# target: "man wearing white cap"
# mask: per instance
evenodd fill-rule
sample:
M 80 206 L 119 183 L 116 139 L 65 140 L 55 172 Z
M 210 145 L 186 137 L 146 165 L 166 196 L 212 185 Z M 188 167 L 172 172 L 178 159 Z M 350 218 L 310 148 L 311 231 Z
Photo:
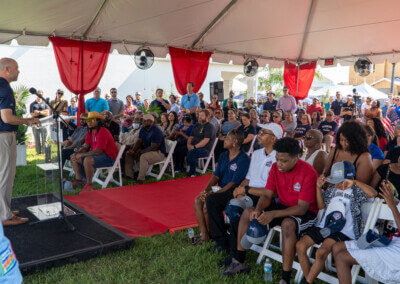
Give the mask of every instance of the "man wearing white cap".
M 257 137 L 257 141 L 262 148 L 255 151 L 252 155 L 249 169 L 245 178 L 240 185 L 234 190 L 233 194 L 235 198 L 241 198 L 246 195 L 248 196 L 253 200 L 253 204 L 257 204 L 259 198 L 264 192 L 271 167 L 276 161 L 276 152 L 273 148 L 274 142 L 283 137 L 283 131 L 281 125 L 274 123 L 270 123 L 268 124 L 257 124 L 260 128 Z M 231 255 L 222 263 L 227 266 L 230 265 L 232 259 L 237 248 L 237 235 L 239 222 L 231 222 L 230 227 L 230 233 L 229 242 L 231 250 Z

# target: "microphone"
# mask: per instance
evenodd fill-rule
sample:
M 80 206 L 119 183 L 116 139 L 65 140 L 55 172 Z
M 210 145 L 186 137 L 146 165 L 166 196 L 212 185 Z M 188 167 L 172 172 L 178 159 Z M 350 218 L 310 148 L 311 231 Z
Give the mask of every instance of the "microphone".
M 36 89 L 32 87 L 32 88 L 29 89 L 29 93 L 33 94 L 37 96 L 43 100 L 44 100 L 43 96 L 41 94 L 37 93 L 37 90 Z

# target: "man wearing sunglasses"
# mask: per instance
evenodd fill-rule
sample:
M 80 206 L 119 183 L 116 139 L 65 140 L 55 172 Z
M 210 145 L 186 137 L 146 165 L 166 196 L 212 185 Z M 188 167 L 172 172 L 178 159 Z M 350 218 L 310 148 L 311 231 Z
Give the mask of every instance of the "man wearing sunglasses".
M 323 141 L 326 145 L 326 150 L 329 154 L 330 151 L 332 142 L 335 135 L 338 129 L 338 124 L 334 119 L 334 115 L 333 111 L 328 111 L 327 114 L 326 119 L 320 123 L 318 129 L 323 135 Z
M 197 122 L 196 114 L 196 110 L 201 107 L 200 106 L 200 101 L 198 95 L 193 92 L 194 88 L 194 83 L 191 82 L 187 83 L 187 94 L 183 95 L 181 99 L 181 104 L 180 108 L 182 112 L 187 114 L 191 114 L 192 118 L 194 122 Z
M 114 119 L 118 119 L 118 122 L 120 117 L 124 116 L 125 112 L 124 104 L 123 101 L 117 98 L 117 89 L 115 88 L 111 88 L 110 91 L 111 97 L 112 98 L 107 101 L 109 106 L 109 111 L 111 112 Z

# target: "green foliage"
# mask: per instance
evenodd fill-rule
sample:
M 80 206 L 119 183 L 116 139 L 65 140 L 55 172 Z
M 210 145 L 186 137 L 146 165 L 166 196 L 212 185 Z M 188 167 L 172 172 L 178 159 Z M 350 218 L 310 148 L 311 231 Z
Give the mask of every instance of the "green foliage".
M 29 94 L 28 88 L 25 86 L 20 85 L 13 89 L 16 103 L 16 115 L 19 117 L 23 117 L 24 114 L 26 114 L 26 104 Z M 27 136 L 26 133 L 28 129 L 29 128 L 25 125 L 19 125 L 16 137 L 16 141 L 18 145 L 25 145 L 27 140 Z
M 137 106 L 138 110 L 142 111 L 144 114 L 148 114 L 149 113 L 154 112 L 160 115 L 161 113 L 161 109 L 156 105 L 154 105 L 150 104 L 149 108 L 146 110 L 144 106 L 145 105 L 141 105 Z

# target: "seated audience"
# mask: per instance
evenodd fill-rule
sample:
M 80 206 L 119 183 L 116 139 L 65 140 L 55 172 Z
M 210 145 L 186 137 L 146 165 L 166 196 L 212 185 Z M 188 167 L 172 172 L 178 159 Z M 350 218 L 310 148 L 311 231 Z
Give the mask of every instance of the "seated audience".
M 158 88 L 156 91 L 156 99 L 151 102 L 150 106 L 154 106 L 158 107 L 161 111 L 161 113 L 167 113 L 167 111 L 171 109 L 171 107 L 168 101 L 164 99 L 163 98 L 163 89 Z
M 284 127 L 286 134 L 286 135 L 290 137 L 293 133 L 295 130 L 297 126 L 297 124 L 293 116 L 294 115 L 293 113 L 289 111 L 290 112 L 285 112 L 285 119 L 282 123 Z
M 320 102 L 318 98 L 316 97 L 314 98 L 313 99 L 312 104 L 307 107 L 306 112 L 308 114 L 311 116 L 312 116 L 314 112 L 318 112 L 320 115 L 320 116 L 324 114 L 323 109 L 320 104 Z
M 272 122 L 279 124 L 282 128 L 283 132 L 285 132 L 285 130 L 284 126 L 281 121 L 282 121 L 282 112 L 281 110 L 277 110 L 272 113 Z
M 268 99 L 265 102 L 263 106 L 263 111 L 272 111 L 276 110 L 277 100 L 275 100 L 275 93 L 272 91 L 268 91 L 267 95 Z
M 221 107 L 219 103 L 218 96 L 219 95 L 216 94 L 212 95 L 211 99 L 211 103 L 207 106 L 212 107 L 215 109 L 213 110 L 221 109 Z
M 256 109 L 251 109 L 249 113 L 250 114 L 251 124 L 255 127 L 253 128 L 257 128 L 257 126 L 260 122 L 257 111 Z
M 374 171 L 373 172 L 382 164 L 384 160 L 384 156 L 382 151 L 377 145 L 378 141 L 374 131 L 370 126 L 366 125 L 364 125 L 367 134 L 368 146 L 369 152 L 370 150 L 371 158 L 373 163 L 373 167 Z
M 126 104 L 124 107 L 124 111 L 122 117 L 122 133 L 124 133 L 128 132 L 133 123 L 133 119 L 134 115 L 137 110 L 137 108 L 133 103 L 133 97 L 130 95 L 129 94 L 126 98 Z
M 209 122 L 213 125 L 216 131 L 216 137 L 218 137 L 221 130 L 221 125 L 219 121 L 214 115 L 215 111 L 213 107 L 208 106 L 207 108 L 210 114 L 210 118 Z
M 170 95 L 169 98 L 169 102 L 170 100 L 171 107 L 167 112 L 168 114 L 173 111 L 177 114 L 180 114 L 180 109 L 178 104 L 176 103 L 177 99 L 175 95 Z
M 269 111 L 265 110 L 263 110 L 260 116 L 261 119 L 260 124 L 265 124 L 270 123 L 270 120 L 271 116 Z
M 357 241 L 353 240 L 335 244 L 333 248 L 333 254 L 337 270 L 338 278 L 340 283 L 351 283 L 352 281 L 351 269 L 353 265 L 360 265 L 367 275 L 380 282 L 385 283 L 398 283 L 400 278 L 400 262 L 398 261 L 400 253 L 400 235 L 399 231 L 400 223 L 400 211 L 399 200 L 393 196 L 393 189 L 390 183 L 383 183 L 380 196 L 384 198 L 388 207 L 392 212 L 396 230 L 392 237 L 392 241 L 387 246 L 381 247 L 374 247 L 366 249 L 360 249 L 357 244 Z
M 250 163 L 250 158 L 240 149 L 244 138 L 242 133 L 238 129 L 234 129 L 229 132 L 224 141 L 224 147 L 227 151 L 223 153 L 218 161 L 218 165 L 213 175 L 204 190 L 195 198 L 194 207 L 196 218 L 202 235 L 195 239 L 194 244 L 198 245 L 209 240 L 209 232 L 208 225 L 213 232 L 214 227 L 220 225 L 214 223 L 212 218 L 222 219 L 223 228 L 224 224 L 223 212 L 227 203 L 233 196 L 233 189 L 240 184 L 245 177 Z M 207 211 L 205 213 L 204 206 L 205 202 L 209 203 L 209 199 L 213 199 L 212 195 L 216 197 L 214 198 L 222 201 L 219 207 L 207 207 Z M 216 192 L 212 192 L 212 187 L 217 185 L 221 188 Z M 211 223 L 208 222 L 207 213 Z
M 354 121 L 347 121 L 342 124 L 337 133 L 335 140 L 336 145 L 333 151 L 330 152 L 328 159 L 327 168 L 326 166 L 324 175 L 330 175 L 331 168 L 333 164 L 339 161 L 347 161 L 354 164 L 356 171 L 356 180 L 369 184 L 371 178 L 373 173 L 373 166 L 370 154 L 368 148 L 368 142 L 366 133 L 361 123 Z
M 302 119 L 303 115 L 307 114 L 306 113 L 305 109 L 301 108 L 299 108 L 297 112 L 297 125 L 301 124 Z
M 295 255 L 295 247 L 297 239 L 301 234 L 315 223 L 316 215 L 318 208 L 316 202 L 316 182 L 318 177 L 313 167 L 298 158 L 298 154 L 300 150 L 298 141 L 292 138 L 282 138 L 274 143 L 273 147 L 276 152 L 276 163 L 273 164 L 269 174 L 266 189 L 255 207 L 250 207 L 245 210 L 240 218 L 237 242 L 237 249 L 230 265 L 223 273 L 224 276 L 229 276 L 243 272 L 247 272 L 248 268 L 245 264 L 246 248 L 242 247 L 242 239 L 245 235 L 250 223 L 253 219 L 257 219 L 258 223 L 264 226 L 272 227 L 277 225 L 281 225 L 282 231 L 282 243 L 284 244 L 282 253 L 283 259 L 282 280 L 290 283 L 292 266 Z M 279 198 L 279 202 L 275 203 L 275 194 Z
M 165 159 L 166 151 L 165 141 L 162 132 L 160 128 L 154 124 L 154 116 L 147 114 L 143 116 L 143 126 L 139 133 L 139 137 L 133 148 L 127 151 L 125 157 L 125 175 L 129 178 L 134 179 L 134 170 L 133 172 L 134 163 L 139 161 L 139 173 L 137 179 L 137 184 L 142 184 L 145 178 L 149 165 L 159 162 L 163 161 Z
M 197 94 L 199 99 L 200 107 L 201 109 L 205 109 L 206 108 L 206 104 L 207 104 L 204 100 L 204 94 L 202 92 L 198 92 Z
M 175 137 L 177 141 L 177 144 L 175 150 L 173 154 L 174 166 L 175 172 L 178 173 L 182 172 L 183 168 L 184 158 L 186 157 L 188 150 L 187 145 L 187 141 L 191 134 L 192 130 L 194 126 L 192 123 L 192 119 L 191 115 L 184 115 L 182 119 L 183 125 L 177 130 L 175 130 Z
M 99 112 L 94 111 L 88 113 L 87 119 L 88 131 L 84 144 L 80 150 L 70 156 L 76 179 L 74 179 L 72 183 L 77 186 L 84 185 L 81 172 L 83 166 L 86 179 L 86 184 L 83 189 L 83 191 L 89 191 L 93 190 L 92 179 L 96 168 L 111 167 L 114 163 L 118 153 L 118 151 L 113 138 L 111 134 L 102 124 L 105 118 Z
M 221 126 L 224 120 L 224 111 L 220 109 L 215 109 L 215 118 L 220 122 Z
M 325 143 L 326 147 L 326 151 L 329 153 L 331 149 L 332 142 L 336 133 L 338 130 L 338 124 L 334 119 L 334 115 L 333 111 L 328 111 L 326 115 L 326 119 L 320 123 L 318 129 L 323 135 L 323 143 Z
M 318 129 L 321 122 L 321 113 L 318 111 L 314 111 L 311 116 L 311 118 L 312 124 L 311 122 L 312 129 Z
M 174 137 L 173 132 L 178 129 L 179 129 L 179 124 L 178 117 L 177 113 L 173 112 L 171 112 L 167 115 L 168 121 L 166 127 L 163 133 L 165 138 L 166 139 L 168 140 L 173 138 Z
M 388 152 L 397 147 L 400 147 L 400 140 L 396 139 L 400 136 L 400 121 L 398 122 L 397 122 L 394 128 L 394 135 L 393 139 L 388 142 L 385 148 L 384 153 L 385 157 L 387 156 Z
M 87 117 L 87 113 L 82 113 L 80 116 L 80 122 L 81 126 L 77 127 L 73 133 L 67 140 L 63 141 L 62 146 L 62 165 L 64 165 L 66 160 L 69 160 L 71 155 L 75 152 L 76 148 L 78 151 L 85 142 L 86 137 L 87 133 L 87 123 L 86 119 Z
M 233 109 L 229 109 L 227 116 L 227 120 L 223 122 L 221 127 L 221 131 L 218 137 L 218 141 L 214 151 L 216 161 L 218 161 L 220 155 L 224 150 L 223 146 L 226 135 L 233 129 L 237 129 L 240 127 L 241 123 L 237 119 L 236 115 L 236 111 Z
M 196 176 L 196 163 L 198 158 L 202 158 L 208 156 L 212 148 L 214 142 L 216 138 L 214 125 L 210 124 L 209 121 L 210 115 L 208 110 L 201 109 L 199 115 L 199 122 L 195 125 L 189 138 L 187 144 L 188 151 L 187 156 L 187 160 L 189 164 L 190 170 L 188 176 Z
M 322 175 L 318 178 L 317 185 L 317 203 L 320 210 L 324 209 L 322 218 L 319 224 L 313 226 L 306 231 L 300 241 L 297 242 L 296 249 L 301 267 L 305 278 L 305 283 L 313 283 L 324 267 L 325 261 L 331 251 L 334 244 L 339 242 L 358 239 L 362 233 L 362 222 L 361 205 L 369 199 L 376 197 L 376 191 L 371 187 L 355 180 L 355 170 L 354 165 L 344 160 L 333 165 L 334 169 L 332 175 L 326 178 Z M 329 212 L 339 208 L 333 208 L 342 205 L 344 209 L 341 217 L 345 219 L 345 223 L 342 229 L 332 232 L 324 232 L 330 229 L 326 227 L 327 218 L 329 218 Z M 308 249 L 315 244 L 322 244 L 316 251 L 315 262 L 311 265 L 307 252 Z M 321 190 L 326 181 L 331 185 L 325 190 Z
M 301 123 L 298 123 L 296 128 L 292 135 L 292 138 L 294 138 L 298 140 L 303 140 L 304 137 L 307 132 L 312 129 L 311 124 L 311 119 L 310 115 L 306 114 L 305 114 L 303 115 L 302 116 Z
M 256 130 L 254 126 L 251 123 L 250 115 L 248 113 L 244 113 L 241 118 L 242 121 L 242 125 L 237 129 L 244 134 L 244 140 L 242 143 L 242 150 L 247 153 L 250 149 L 253 139 L 254 138 L 256 134 Z
M 224 115 L 224 117 L 228 118 L 228 111 L 230 110 L 234 110 L 235 114 L 237 111 L 237 106 L 236 108 L 233 102 L 233 99 L 228 99 L 227 104 L 227 106 L 223 107 Z
M 368 118 L 374 118 L 381 119 L 383 118 L 382 114 L 382 110 L 380 108 L 380 102 L 376 100 L 373 100 L 370 108 L 365 109 L 365 116 Z
M 249 113 L 251 109 L 256 109 L 256 108 L 253 103 L 253 100 L 249 99 L 245 102 L 245 106 L 244 111 L 248 113 Z
M 132 126 L 132 130 L 128 132 L 120 134 L 120 140 L 121 144 L 128 146 L 134 146 L 134 145 L 139 137 L 139 133 L 142 126 L 143 118 L 143 112 L 138 110 L 134 115 L 133 120 Z
M 370 126 L 374 130 L 378 140 L 378 142 L 377 146 L 383 151 L 385 151 L 386 145 L 388 144 L 387 135 L 386 131 L 380 119 L 376 118 L 370 118 L 366 119 L 366 124 Z
M 109 111 L 104 111 L 100 114 L 102 115 L 106 118 L 105 119 L 103 123 L 103 126 L 109 130 L 112 135 L 112 136 L 114 139 L 114 141 L 118 142 L 119 140 L 120 129 L 120 125 L 116 122 L 113 120 L 113 116 L 111 112 Z
M 322 148 L 322 134 L 319 130 L 311 129 L 306 134 L 304 138 L 304 144 L 306 151 L 301 157 L 302 160 L 308 163 L 313 166 L 319 176 L 322 174 L 326 166 L 328 156 L 326 152 Z

